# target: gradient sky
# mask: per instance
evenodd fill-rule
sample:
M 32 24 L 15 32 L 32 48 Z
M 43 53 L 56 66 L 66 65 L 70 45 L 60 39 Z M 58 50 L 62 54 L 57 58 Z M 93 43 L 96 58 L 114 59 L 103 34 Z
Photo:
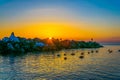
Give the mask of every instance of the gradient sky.
M 30 38 L 38 37 L 41 38 L 51 37 L 68 39 L 87 40 L 91 40 L 89 39 L 93 38 L 97 41 L 106 42 L 120 42 L 120 1 L 118 0 L 0 0 L 0 38 L 2 38 L 5 36 L 9 36 L 11 32 L 16 32 L 14 33 L 18 36 Z

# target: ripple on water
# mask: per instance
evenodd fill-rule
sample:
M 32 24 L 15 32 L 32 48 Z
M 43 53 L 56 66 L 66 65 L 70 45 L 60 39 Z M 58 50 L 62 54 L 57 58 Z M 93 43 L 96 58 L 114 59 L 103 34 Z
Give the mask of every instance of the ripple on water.
M 94 52 L 94 53 L 87 53 L 91 51 L 91 49 L 77 49 L 76 51 L 75 49 L 71 50 L 64 50 L 57 52 L 56 52 L 53 54 L 49 53 L 33 54 L 29 54 L 25 56 L 21 57 L 1 57 L 0 55 L 0 79 L 3 80 L 119 80 L 120 78 L 120 55 L 117 51 L 118 47 L 114 46 L 111 47 L 108 46 L 100 49 L 97 49 L 98 53 L 95 52 L 97 50 L 95 49 L 92 49 Z M 113 53 L 110 54 L 106 51 L 110 48 L 112 48 L 113 52 Z M 82 55 L 80 54 L 83 53 L 82 56 L 84 56 L 83 60 L 78 57 Z M 76 55 L 71 55 L 71 53 L 73 53 Z M 58 55 L 59 53 L 59 57 Z

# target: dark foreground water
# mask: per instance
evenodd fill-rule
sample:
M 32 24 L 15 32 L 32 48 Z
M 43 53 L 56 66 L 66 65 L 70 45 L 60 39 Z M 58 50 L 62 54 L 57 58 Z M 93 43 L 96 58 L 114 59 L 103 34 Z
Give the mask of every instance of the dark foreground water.
M 58 52 L 52 53 L 54 52 L 35 54 L 31 54 L 31 53 L 27 55 L 19 57 L 10 56 L 8 57 L 4 57 L 0 56 L 0 80 L 120 80 L 120 52 L 117 51 L 120 49 L 120 46 L 106 46 L 103 48 L 97 49 L 85 49 L 67 50 L 63 50 Z M 108 53 L 107 49 L 112 49 L 113 51 L 112 53 Z M 94 52 L 89 54 L 88 52 L 92 52 L 90 51 L 93 50 Z M 96 53 L 96 50 L 100 51 Z M 84 57 L 79 57 L 82 55 Z

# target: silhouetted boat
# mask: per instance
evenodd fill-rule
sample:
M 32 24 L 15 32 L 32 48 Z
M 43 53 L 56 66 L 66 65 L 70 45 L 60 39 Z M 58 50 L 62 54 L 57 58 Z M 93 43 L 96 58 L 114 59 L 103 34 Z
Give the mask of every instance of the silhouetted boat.
M 71 53 L 71 55 L 75 55 L 75 53 Z
M 96 50 L 96 53 L 98 53 L 98 50 Z
M 114 52 L 112 50 L 108 49 L 108 52 L 110 53 Z
M 92 53 L 94 53 L 93 49 L 91 52 Z
M 67 60 L 67 57 L 64 57 L 64 60 Z
M 117 51 L 120 52 L 120 50 Z
M 66 54 L 63 55 L 66 56 Z
M 58 57 L 60 57 L 60 54 L 57 54 Z
M 84 55 L 84 52 L 82 52 L 81 55 Z
M 90 52 L 87 53 L 90 54 Z
M 83 56 L 79 56 L 80 59 L 83 59 L 85 57 Z

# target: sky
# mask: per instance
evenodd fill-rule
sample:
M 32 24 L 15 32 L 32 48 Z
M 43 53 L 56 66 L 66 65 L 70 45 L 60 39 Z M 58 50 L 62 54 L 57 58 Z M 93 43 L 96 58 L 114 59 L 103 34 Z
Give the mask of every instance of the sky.
M 36 37 L 41 38 L 45 38 L 50 37 L 67 39 L 84 40 L 89 40 L 92 38 L 97 41 L 102 42 L 120 42 L 120 1 L 118 0 L 0 0 L 0 39 L 1 39 L 6 36 L 10 36 L 11 32 L 14 32 L 16 36 L 19 36 L 29 38 L 34 38 Z

